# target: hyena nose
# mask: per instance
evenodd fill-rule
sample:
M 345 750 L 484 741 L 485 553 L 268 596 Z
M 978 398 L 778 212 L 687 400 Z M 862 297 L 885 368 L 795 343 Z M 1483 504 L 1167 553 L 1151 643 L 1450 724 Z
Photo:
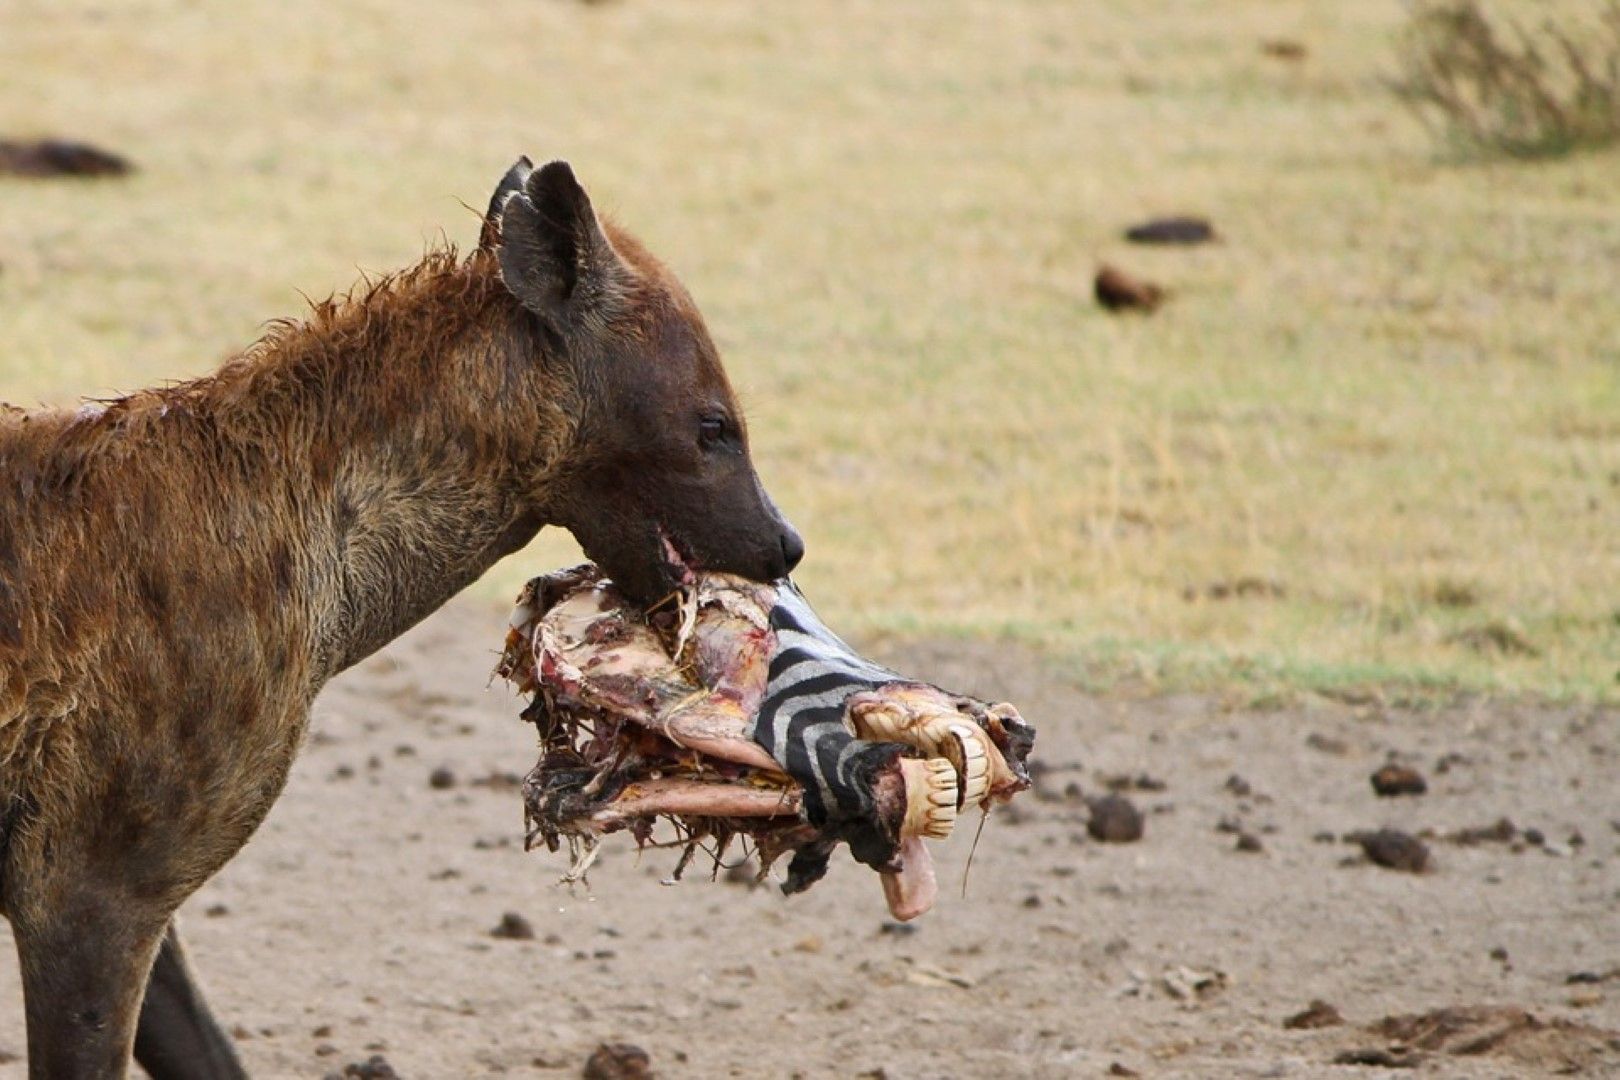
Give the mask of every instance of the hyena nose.
M 789 574 L 799 565 L 805 553 L 805 545 L 801 536 L 791 525 L 784 522 L 780 541 L 785 567 L 784 575 Z

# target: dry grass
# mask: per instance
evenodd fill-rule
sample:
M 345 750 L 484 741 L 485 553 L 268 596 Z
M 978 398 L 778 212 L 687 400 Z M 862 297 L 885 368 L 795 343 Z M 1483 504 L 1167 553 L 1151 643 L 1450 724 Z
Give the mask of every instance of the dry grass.
M 1534 166 L 1439 163 L 1384 88 L 1404 10 L 1398 3 L 1176 2 L 1081 8 L 1065 0 L 778 4 L 727 2 L 239 3 L 229 15 L 172 0 L 112 5 L 21 0 L 0 36 L 0 133 L 73 133 L 131 154 L 144 170 L 127 183 L 0 186 L 0 398 L 59 402 L 205 369 L 301 300 L 412 259 L 440 233 L 470 241 L 476 207 L 515 152 L 568 155 L 597 195 L 680 269 L 704 306 L 749 403 L 763 475 L 811 544 L 801 579 L 831 622 L 856 633 L 1004 635 L 1049 647 L 1084 678 L 1165 686 L 1323 687 L 1366 682 L 1613 696 L 1620 646 L 1620 308 L 1612 300 L 1620 237 L 1620 158 L 1592 154 Z M 1090 301 L 1091 274 L 1105 258 L 1167 284 L 1175 298 L 1151 319 L 1111 319 Z M 1160 210 L 1209 213 L 1226 240 L 1194 251 L 1127 250 L 1118 230 Z M 570 551 L 546 537 L 480 587 L 497 596 Z M 1281 36 L 1309 46 L 1301 62 L 1265 56 L 1260 43 Z M 1247 579 L 1279 587 L 1214 589 Z
M 1566 10 L 1571 4 L 1538 5 L 1540 22 L 1530 26 L 1487 8 L 1477 0 L 1416 0 L 1401 48 L 1401 77 L 1393 84 L 1398 95 L 1451 144 L 1468 153 L 1494 153 L 1523 158 L 1538 158 L 1609 146 L 1620 140 L 1620 1 L 1584 0 L 1584 12 Z

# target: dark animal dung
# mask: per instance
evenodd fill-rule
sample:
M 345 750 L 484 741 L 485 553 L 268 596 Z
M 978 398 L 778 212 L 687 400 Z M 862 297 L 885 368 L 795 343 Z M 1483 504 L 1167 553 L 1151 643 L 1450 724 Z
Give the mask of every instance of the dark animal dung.
M 1413 873 L 1426 873 L 1431 867 L 1429 846 L 1410 834 L 1396 829 L 1381 829 L 1376 831 L 1363 831 L 1350 834 L 1347 839 L 1358 844 L 1370 861 L 1379 866 L 1398 871 Z
M 1427 784 L 1423 775 L 1417 769 L 1407 766 L 1391 763 L 1383 766 L 1371 775 L 1370 782 L 1376 794 L 1382 797 L 1412 796 L 1424 794 L 1427 790 Z
M 119 155 L 82 142 L 49 138 L 36 140 L 0 140 L 0 174 L 33 178 L 77 177 L 86 178 L 124 176 L 133 171 L 133 167 L 128 160 Z
M 1087 825 L 1088 834 L 1095 840 L 1105 843 L 1129 843 L 1141 840 L 1144 834 L 1144 816 L 1131 800 L 1120 794 L 1110 794 L 1087 801 L 1091 813 Z
M 1098 304 L 1110 312 L 1131 311 L 1153 312 L 1162 302 L 1166 294 L 1160 286 L 1139 279 L 1112 264 L 1105 264 L 1099 270 L 1094 281 L 1094 294 Z
M 1283 1023 L 1284 1029 L 1297 1030 L 1310 1030 L 1341 1025 L 1345 1022 L 1338 1009 L 1331 1004 L 1320 999 L 1313 999 L 1307 1008 L 1286 1018 Z
M 648 1052 L 636 1045 L 627 1043 L 602 1043 L 592 1052 L 583 1069 L 583 1080 L 649 1080 L 654 1076 Z
M 1182 215 L 1156 218 L 1128 228 L 1125 233 L 1125 238 L 1131 242 L 1149 244 L 1190 245 L 1210 242 L 1216 240 L 1216 231 L 1206 218 Z

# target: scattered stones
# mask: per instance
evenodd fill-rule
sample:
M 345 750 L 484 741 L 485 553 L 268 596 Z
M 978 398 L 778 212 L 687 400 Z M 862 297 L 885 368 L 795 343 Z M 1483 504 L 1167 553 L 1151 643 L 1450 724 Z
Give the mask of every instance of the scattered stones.
M 1134 243 L 1185 245 L 1207 243 L 1216 239 L 1216 233 L 1211 223 L 1205 218 L 1188 215 L 1176 215 L 1152 219 L 1128 228 L 1124 234 L 1126 239 Z
M 346 1064 L 341 1076 L 346 1080 L 399 1080 L 399 1075 L 381 1054 L 374 1054 L 364 1062 Z
M 1216 970 L 1202 971 L 1180 966 L 1167 970 L 1161 977 L 1161 985 L 1174 999 L 1186 1001 L 1201 1001 L 1213 996 L 1226 988 L 1229 982 L 1228 975 Z
M 1557 1075 L 1588 1071 L 1598 1065 L 1620 1065 L 1620 1033 L 1562 1018 L 1542 1019 L 1517 1006 L 1450 1006 L 1419 1014 L 1389 1016 L 1366 1029 L 1388 1041 L 1390 1054 L 1425 1052 L 1477 1058 L 1487 1055 L 1511 1060 L 1517 1065 L 1511 1075 Z
M 1441 834 L 1441 838 L 1460 846 L 1475 846 L 1487 843 L 1511 843 L 1519 836 L 1519 831 L 1514 823 L 1507 817 L 1502 817 L 1490 826 L 1466 828 L 1449 833 Z
M 1088 800 L 1090 815 L 1087 824 L 1087 832 L 1095 840 L 1106 843 L 1129 843 L 1141 840 L 1144 833 L 1144 817 L 1130 799 L 1121 794 L 1111 794 Z
M 627 1043 L 602 1043 L 591 1054 L 583 1069 L 583 1080 L 646 1080 L 654 1075 L 651 1069 L 649 1053 L 637 1046 Z
M 1152 776 L 1145 772 L 1132 773 L 1105 774 L 1099 779 L 1103 787 L 1110 792 L 1119 793 L 1134 792 L 1157 793 L 1166 791 L 1168 784 L 1163 780 Z
M 503 914 L 500 921 L 490 932 L 490 936 L 498 939 L 515 940 L 534 940 L 535 933 L 532 923 L 520 913 L 509 911 Z
M 1381 797 L 1414 796 L 1427 793 L 1427 782 L 1423 775 L 1415 768 L 1394 763 L 1389 763 L 1380 768 L 1371 775 L 1370 782 L 1376 794 Z
M 1398 871 L 1421 874 L 1427 872 L 1431 867 L 1429 847 L 1411 834 L 1395 829 L 1381 829 L 1374 831 L 1360 831 L 1349 834 L 1347 840 L 1358 844 L 1368 859 L 1376 865 Z
M 1291 1030 L 1311 1030 L 1342 1025 L 1345 1021 L 1337 1008 L 1331 1004 L 1320 999 L 1313 999 L 1305 1009 L 1286 1018 L 1283 1022 L 1283 1028 Z
M 429 777 L 429 786 L 436 790 L 446 790 L 454 787 L 457 782 L 454 772 L 447 765 L 441 765 L 432 770 Z
M 1118 267 L 1111 264 L 1105 264 L 1098 269 L 1094 284 L 1094 296 L 1099 305 L 1111 312 L 1129 311 L 1133 310 L 1151 314 L 1162 302 L 1166 294 L 1161 286 L 1138 278 Z
M 1421 1064 L 1422 1055 L 1400 1048 L 1363 1048 L 1342 1051 L 1332 1059 L 1333 1064 L 1377 1067 L 1397 1069 L 1415 1069 Z
M 48 138 L 36 140 L 0 140 L 0 175 L 34 178 L 95 178 L 125 176 L 134 170 L 132 164 L 122 156 L 82 142 Z

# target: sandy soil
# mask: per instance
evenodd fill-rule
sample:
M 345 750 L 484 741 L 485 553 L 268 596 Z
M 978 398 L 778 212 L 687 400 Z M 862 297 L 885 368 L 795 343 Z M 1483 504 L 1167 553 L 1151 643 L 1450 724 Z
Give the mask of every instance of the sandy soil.
M 284 797 L 252 844 L 188 905 L 184 921 L 194 958 L 256 1076 L 320 1077 L 381 1053 L 402 1076 L 576 1075 L 598 1041 L 627 1040 L 646 1048 L 660 1076 L 952 1077 L 1298 1077 L 1380 1075 L 1380 1067 L 1331 1064 L 1339 1053 L 1421 1043 L 1420 1076 L 1620 1075 L 1620 726 L 1620 713 L 1485 701 L 1424 714 L 1333 701 L 1255 713 L 1200 699 L 1096 700 L 1029 656 L 972 645 L 873 645 L 875 656 L 956 689 L 1015 701 L 1040 729 L 1041 788 L 986 828 L 964 900 L 958 892 L 971 829 L 938 850 L 944 895 L 938 909 L 904 933 L 887 926 L 876 877 L 847 859 L 800 898 L 700 874 L 666 887 L 674 855 L 611 844 L 585 893 L 556 888 L 561 857 L 521 851 L 521 799 L 503 778 L 532 764 L 533 738 L 504 687 L 485 687 L 505 615 L 466 601 L 448 609 L 334 685 L 318 703 L 311 739 Z M 1416 876 L 1365 864 L 1339 834 L 1382 826 L 1442 830 L 1488 825 L 1505 816 L 1545 844 L 1432 842 L 1434 871 Z M 1087 837 L 1085 800 L 1114 775 L 1145 773 L 1165 788 L 1127 793 L 1148 815 L 1144 840 L 1104 845 Z M 1514 1026 L 1500 1016 L 1456 1034 L 1370 1031 L 1385 1016 L 1475 1005 L 1523 1006 L 1536 1020 Z M 20 995 L 11 977 L 0 990 L 0 1078 L 23 1075 Z M 1380 800 L 1367 778 L 1392 753 L 1428 776 L 1428 795 Z M 1287 1031 L 1282 1021 L 1319 997 L 1339 1009 L 1344 1025 Z M 507 911 L 532 922 L 532 941 L 490 935 Z M 1264 851 L 1242 853 L 1223 818 L 1253 833 Z M 1220 972 L 1203 993 L 1185 987 Z M 454 784 L 429 782 L 445 766 Z

